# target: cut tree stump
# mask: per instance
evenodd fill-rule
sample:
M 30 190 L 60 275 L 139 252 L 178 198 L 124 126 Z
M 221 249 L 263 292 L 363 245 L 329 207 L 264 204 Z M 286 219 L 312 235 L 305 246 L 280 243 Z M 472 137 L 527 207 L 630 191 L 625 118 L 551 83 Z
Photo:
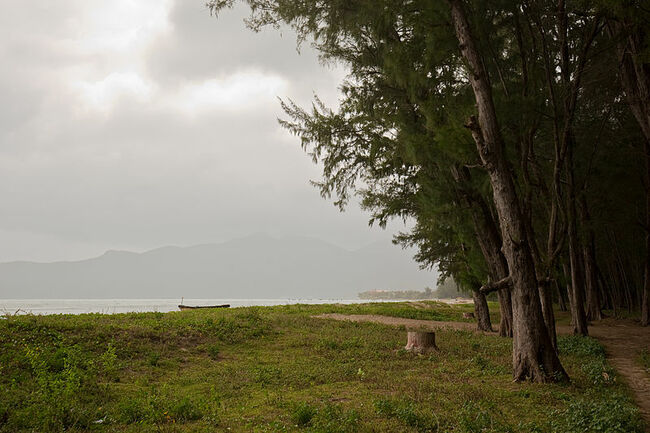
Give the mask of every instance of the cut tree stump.
M 437 350 L 437 347 L 435 341 L 435 332 L 427 331 L 408 331 L 407 336 L 407 344 L 404 348 L 408 351 L 416 353 L 426 353 Z

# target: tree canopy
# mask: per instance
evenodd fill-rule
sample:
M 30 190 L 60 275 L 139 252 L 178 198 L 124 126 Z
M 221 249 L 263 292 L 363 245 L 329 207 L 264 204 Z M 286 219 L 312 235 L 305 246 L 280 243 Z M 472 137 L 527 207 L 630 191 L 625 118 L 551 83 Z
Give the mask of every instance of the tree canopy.
M 642 309 L 642 323 L 648 324 L 650 264 L 649 208 L 650 132 L 650 44 L 647 27 L 650 10 L 640 2 L 493 1 L 353 0 L 242 0 L 252 8 L 247 24 L 255 31 L 264 26 L 289 25 L 297 32 L 299 43 L 310 42 L 325 60 L 344 63 L 349 69 L 339 107 L 328 108 L 317 97 L 311 107 L 303 108 L 288 99 L 281 103 L 287 117 L 280 124 L 299 137 L 303 147 L 323 168 L 323 178 L 315 183 L 321 194 L 343 208 L 354 193 L 371 213 L 371 222 L 384 226 L 392 218 L 413 219 L 413 229 L 396 237 L 395 242 L 418 247 L 417 262 L 436 267 L 474 294 L 479 318 L 487 315 L 486 293 L 497 292 L 501 310 L 500 335 L 513 337 L 513 375 L 516 380 L 552 381 L 567 376 L 557 357 L 553 305 L 570 308 L 576 333 L 588 334 L 587 320 L 601 319 L 602 309 Z M 211 0 L 208 5 L 215 14 L 235 0 Z M 478 322 L 483 329 L 490 328 L 489 317 Z

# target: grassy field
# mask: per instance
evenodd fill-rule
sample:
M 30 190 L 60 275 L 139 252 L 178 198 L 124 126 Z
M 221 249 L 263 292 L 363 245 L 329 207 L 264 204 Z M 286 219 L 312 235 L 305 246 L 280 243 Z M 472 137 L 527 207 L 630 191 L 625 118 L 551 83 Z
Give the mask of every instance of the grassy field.
M 258 307 L 224 310 L 104 315 L 16 316 L 0 320 L 0 432 L 38 431 L 195 432 L 273 432 L 278 431 L 323 432 L 643 432 L 637 409 L 605 360 L 602 348 L 594 339 L 575 337 L 560 337 L 561 358 L 572 379 L 572 383 L 548 385 L 511 383 L 511 342 L 507 339 L 465 331 L 443 330 L 437 332 L 438 352 L 423 357 L 402 351 L 406 338 L 404 329 L 368 323 L 353 323 L 311 318 L 315 314 L 334 312 L 353 314 L 373 313 L 420 319 L 457 320 L 473 307 L 428 303 L 429 308 L 389 303 L 385 304 Z

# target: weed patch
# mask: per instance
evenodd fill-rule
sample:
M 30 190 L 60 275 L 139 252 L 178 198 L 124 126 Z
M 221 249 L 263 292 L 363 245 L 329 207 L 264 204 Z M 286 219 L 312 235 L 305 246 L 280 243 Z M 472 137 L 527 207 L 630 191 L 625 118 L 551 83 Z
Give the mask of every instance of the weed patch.
M 617 393 L 609 396 L 595 395 L 587 396 L 570 403 L 566 409 L 553 412 L 551 424 L 554 432 L 563 433 L 602 432 L 613 433 L 643 433 L 644 427 L 638 411 L 625 396 Z
M 374 402 L 375 409 L 378 414 L 388 418 L 394 418 L 402 422 L 405 426 L 412 427 L 422 432 L 438 431 L 438 422 L 433 412 L 424 410 L 417 407 L 412 401 L 398 400 L 381 399 Z

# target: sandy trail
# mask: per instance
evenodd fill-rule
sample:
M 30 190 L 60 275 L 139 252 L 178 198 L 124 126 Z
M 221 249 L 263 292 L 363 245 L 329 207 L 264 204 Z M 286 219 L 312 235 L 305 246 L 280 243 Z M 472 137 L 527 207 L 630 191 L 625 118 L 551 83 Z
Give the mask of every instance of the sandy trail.
M 650 374 L 639 365 L 638 359 L 640 352 L 644 348 L 650 351 L 650 327 L 642 327 L 629 320 L 619 320 L 607 319 L 589 326 L 589 331 L 591 336 L 598 339 L 605 348 L 607 359 L 616 370 L 633 392 L 635 400 L 646 423 L 646 430 L 650 433 Z M 444 328 L 476 331 L 476 323 L 438 321 L 411 319 L 377 315 L 347 315 L 334 313 L 313 316 L 317 318 L 340 320 L 346 321 L 379 323 L 389 325 L 435 330 Z M 562 334 L 572 334 L 572 328 L 568 326 L 558 326 L 557 331 Z
M 411 328 L 420 328 L 433 330 L 443 328 L 466 330 L 476 330 L 476 324 L 468 322 L 456 322 L 440 321 L 413 319 L 395 317 L 378 315 L 348 315 L 336 313 L 328 313 L 312 316 L 316 318 L 331 319 L 345 321 L 378 323 L 397 326 L 405 326 Z

